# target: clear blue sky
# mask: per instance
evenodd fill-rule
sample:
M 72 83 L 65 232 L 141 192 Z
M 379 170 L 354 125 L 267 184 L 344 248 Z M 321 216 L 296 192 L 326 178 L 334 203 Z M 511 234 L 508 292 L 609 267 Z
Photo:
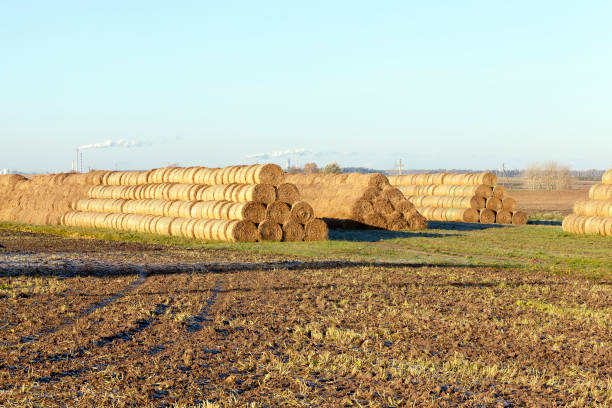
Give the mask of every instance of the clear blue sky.
M 399 158 L 406 168 L 477 168 L 522 167 L 532 162 L 553 160 L 576 169 L 612 167 L 612 11 L 611 1 L 336 1 L 99 1 L 51 1 L 1 0 L 0 5 L 0 168 L 40 171 L 69 170 L 76 146 L 111 140 L 140 142 L 141 146 L 84 150 L 85 165 L 97 168 L 148 168 L 170 164 L 218 166 L 267 160 L 284 163 L 288 156 L 294 163 L 338 161 L 340 165 L 391 168 Z M 246 156 L 297 149 L 307 152 L 259 159 Z

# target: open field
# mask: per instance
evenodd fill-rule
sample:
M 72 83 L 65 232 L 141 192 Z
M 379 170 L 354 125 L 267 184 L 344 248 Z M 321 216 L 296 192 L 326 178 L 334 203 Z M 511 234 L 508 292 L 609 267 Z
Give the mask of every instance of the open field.
M 331 241 L 311 243 L 224 243 L 79 228 L 31 226 L 0 224 L 0 406 L 246 406 L 374 406 L 473 407 L 550 406 L 603 407 L 612 405 L 612 240 L 608 237 L 570 235 L 555 226 L 508 227 L 433 223 L 427 233 L 331 230 Z

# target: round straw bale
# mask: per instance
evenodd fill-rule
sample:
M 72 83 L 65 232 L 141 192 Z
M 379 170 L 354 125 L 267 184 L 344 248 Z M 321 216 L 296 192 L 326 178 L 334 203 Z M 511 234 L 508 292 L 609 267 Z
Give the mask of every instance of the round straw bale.
M 285 223 L 289 220 L 290 214 L 290 208 L 288 204 L 284 202 L 279 201 L 275 201 L 267 205 L 266 210 L 266 214 L 265 218 L 274 222 L 281 225 Z
M 174 219 L 173 217 L 159 217 L 155 223 L 154 229 L 157 234 L 168 235 L 170 235 L 170 228 L 171 224 Z
M 503 186 L 498 185 L 493 188 L 493 196 L 501 200 L 502 200 L 506 197 L 507 191 L 505 187 Z
M 528 218 L 526 214 L 524 212 L 520 211 L 514 211 L 512 214 L 512 224 L 517 225 L 523 225 L 527 224 Z
M 382 196 L 391 202 L 392 204 L 405 200 L 405 196 L 404 195 L 400 190 L 395 187 L 394 187 L 388 186 L 390 187 L 385 187 L 382 191 Z
M 408 224 L 408 228 L 411 230 L 415 230 L 415 231 L 428 229 L 428 226 L 427 219 L 422 215 L 417 212 L 413 214 L 406 218 L 406 220 Z
M 360 198 L 366 200 L 372 201 L 373 200 L 381 195 L 382 191 L 380 188 L 376 187 L 365 187 L 360 189 L 362 192 Z
M 319 219 L 315 219 L 310 221 L 304 225 L 305 234 L 304 241 L 323 241 L 328 239 L 328 226 L 323 220 Z
M 365 215 L 364 220 L 363 219 L 364 224 L 377 228 L 382 229 L 386 229 L 387 227 L 387 223 L 385 218 L 382 214 L 378 213 L 370 213 Z
M 512 222 L 512 213 L 509 211 L 503 210 L 501 210 L 496 212 L 496 221 L 494 221 L 498 224 L 511 224 Z
M 581 200 L 577 201 L 574 205 L 574 213 L 578 215 L 589 216 L 595 216 L 612 217 L 612 198 L 607 200 Z
M 258 223 L 262 222 L 265 218 L 266 214 L 266 209 L 263 204 L 254 202 L 247 202 L 245 203 L 231 203 L 236 207 L 240 206 L 241 210 L 241 219 Z
M 282 228 L 279 224 L 269 220 L 266 220 L 259 224 L 257 229 L 258 231 L 259 241 L 281 241 L 283 234 Z
M 298 201 L 292 205 L 290 213 L 290 219 L 300 224 L 305 224 L 310 221 L 314 219 L 315 215 L 312 206 L 308 203 L 304 201 Z
M 491 224 L 495 223 L 495 221 L 496 215 L 494 211 L 489 209 L 484 208 L 479 211 L 479 217 L 480 223 L 485 224 Z
M 414 205 L 409 201 L 407 199 L 403 199 L 403 200 L 393 203 L 394 210 L 404 213 L 413 209 L 414 209 Z
M 589 198 L 593 200 L 603 200 L 612 199 L 612 184 L 596 184 L 591 187 L 589 191 Z
M 265 164 L 261 165 L 251 165 L 246 173 L 246 180 L 236 180 L 236 182 L 255 184 L 269 184 L 275 186 L 279 186 L 282 182 L 285 174 L 281 167 L 275 164 Z
M 372 204 L 375 212 L 377 212 L 384 216 L 391 214 L 394 210 L 393 206 L 389 200 L 382 197 L 378 197 L 372 201 Z
M 228 232 L 232 241 L 239 242 L 253 242 L 257 241 L 258 237 L 258 230 L 254 223 L 244 220 L 240 220 L 238 221 L 235 220 L 226 222 L 231 223 Z M 281 236 L 282 238 L 282 231 Z
M 299 192 L 296 185 L 291 183 L 281 183 L 277 188 L 277 200 L 291 205 L 300 200 L 300 196 Z
M 502 210 L 505 210 L 511 212 L 515 212 L 517 207 L 517 201 L 510 197 L 505 197 L 507 198 L 502 199 Z
M 363 199 L 357 199 L 352 205 L 350 210 L 351 214 L 351 218 L 354 220 L 360 221 L 364 220 L 367 215 L 374 213 L 374 208 L 371 202 L 367 200 Z
M 486 200 L 486 208 L 494 211 L 498 211 L 502 209 L 502 201 L 499 199 L 495 197 L 491 197 Z
M 282 226 L 283 232 L 283 236 L 282 240 L 287 242 L 292 241 L 303 241 L 305 236 L 305 232 L 304 227 L 300 223 L 293 220 L 289 220 Z
M 605 184 L 612 184 L 612 169 L 610 169 L 603 174 L 602 179 L 602 183 Z

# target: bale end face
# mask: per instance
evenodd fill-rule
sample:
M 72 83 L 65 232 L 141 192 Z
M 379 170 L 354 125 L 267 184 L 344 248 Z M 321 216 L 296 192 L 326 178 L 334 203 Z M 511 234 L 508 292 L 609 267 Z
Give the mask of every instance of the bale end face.
M 292 205 L 290 213 L 290 219 L 298 223 L 303 224 L 307 223 L 315 218 L 314 210 L 310 204 L 304 201 L 298 201 Z
M 300 200 L 300 194 L 298 189 L 296 185 L 291 183 L 281 183 L 277 188 L 277 200 L 291 205 L 295 203 Z
M 283 232 L 281 227 L 279 224 L 269 220 L 266 220 L 258 225 L 258 241 L 281 241 L 283 236 Z
M 413 231 L 426 230 L 428 227 L 428 223 L 426 218 L 417 212 L 408 217 L 406 220 L 408 224 L 408 228 Z
M 282 225 L 288 221 L 290 216 L 290 210 L 289 206 L 285 203 L 280 201 L 275 201 L 267 205 L 265 219 Z
M 528 218 L 526 214 L 524 212 L 520 211 L 516 211 L 512 213 L 512 224 L 517 225 L 523 225 L 527 224 Z
M 281 167 L 275 164 L 265 164 L 259 168 L 259 183 L 270 184 L 274 186 L 279 186 L 283 181 L 285 174 Z
M 304 241 L 323 241 L 328 239 L 328 229 L 327 225 L 323 220 L 319 219 L 315 219 L 304 225 L 305 234 Z
M 495 212 L 489 209 L 481 209 L 479 213 L 479 219 L 480 223 L 485 224 L 491 224 L 495 223 Z
M 303 241 L 305 236 L 305 230 L 302 224 L 292 220 L 287 221 L 282 227 L 283 231 L 283 236 L 282 240 L 288 242 L 294 242 Z
M 511 224 L 512 222 L 512 215 L 509 211 L 501 210 L 496 213 L 496 223 L 499 224 Z
M 233 229 L 232 238 L 235 242 L 256 242 L 258 238 L 258 230 L 254 223 L 250 221 L 243 220 L 241 221 L 237 221 Z

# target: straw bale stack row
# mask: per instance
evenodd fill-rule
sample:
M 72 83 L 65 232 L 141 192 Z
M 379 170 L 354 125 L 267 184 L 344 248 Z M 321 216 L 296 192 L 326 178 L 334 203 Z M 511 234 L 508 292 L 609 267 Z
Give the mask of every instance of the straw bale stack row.
M 313 208 L 305 201 L 300 200 L 300 194 L 296 186 L 289 183 L 283 183 L 284 172 L 278 165 L 233 166 L 217 169 L 202 167 L 179 168 L 173 167 L 154 169 L 149 171 L 107 172 L 100 178 L 100 185 L 92 186 L 87 193 L 88 198 L 75 201 L 72 207 L 74 211 L 66 214 L 61 220 L 64 225 L 108 228 L 205 239 L 235 241 L 303 241 L 326 240 L 328 234 L 327 225 L 315 217 Z
M 387 177 L 379 173 L 366 174 L 352 173 L 345 174 L 289 174 L 285 177 L 285 181 L 296 185 L 304 199 L 312 205 L 317 216 L 322 217 L 328 225 L 338 228 L 378 228 L 392 230 L 400 230 L 404 229 L 419 230 L 427 228 L 427 221 L 404 196 L 401 191 L 391 186 Z
M 426 219 L 436 221 L 448 221 L 478 223 L 516 224 L 521 225 L 526 224 L 527 220 L 525 213 L 517 210 L 517 202 L 512 198 L 507 196 L 507 190 L 502 186 L 497 186 L 497 178 L 495 174 L 488 172 L 459 174 L 448 173 L 416 174 L 388 177 L 391 185 L 396 186 Z
M 571 214 L 564 219 L 562 225 L 564 231 L 579 234 L 596 234 L 608 236 L 612 236 L 612 169 L 604 173 L 601 184 L 597 184 L 591 187 L 589 191 L 589 198 L 584 200 L 580 200 L 575 203 L 573 209 L 573 214 Z

